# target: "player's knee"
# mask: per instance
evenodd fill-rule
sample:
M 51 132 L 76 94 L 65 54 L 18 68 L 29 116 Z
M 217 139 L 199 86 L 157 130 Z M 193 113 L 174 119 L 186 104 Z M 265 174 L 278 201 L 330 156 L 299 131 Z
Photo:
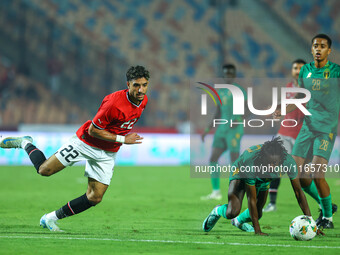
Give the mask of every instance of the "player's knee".
M 227 212 L 226 215 L 227 219 L 232 219 L 236 217 L 237 217 L 238 214 L 234 212 Z
M 324 186 L 325 180 L 326 179 L 317 178 L 315 179 L 314 180 L 316 187 L 321 187 L 323 184 Z
M 315 183 L 315 185 L 319 193 L 321 192 L 321 193 L 326 190 L 329 190 L 329 186 L 326 180 L 327 179 L 323 179 L 321 178 L 319 179 L 314 179 Z
M 302 178 L 301 176 L 300 180 L 300 184 L 302 188 L 307 187 L 311 185 L 312 179 L 310 178 L 305 178 L 307 176 L 305 176 Z
M 88 195 L 88 199 L 90 203 L 90 204 L 94 206 L 98 204 L 102 201 L 102 196 L 90 195 L 89 197 Z
M 42 164 L 39 168 L 39 169 L 38 173 L 43 176 L 49 176 L 53 174 L 53 173 L 52 169 L 43 165 Z
M 232 219 L 238 216 L 239 212 L 239 210 L 231 209 L 232 210 L 227 210 L 226 215 L 227 219 Z

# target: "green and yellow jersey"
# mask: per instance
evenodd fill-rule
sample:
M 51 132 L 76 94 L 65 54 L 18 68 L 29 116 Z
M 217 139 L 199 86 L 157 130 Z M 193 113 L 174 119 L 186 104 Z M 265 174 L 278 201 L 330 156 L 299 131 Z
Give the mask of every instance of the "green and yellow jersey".
M 323 68 L 316 68 L 314 62 L 304 65 L 301 69 L 299 77 L 299 81 L 300 87 L 307 89 L 311 92 L 311 99 L 307 104 L 307 108 L 311 115 L 305 117 L 304 124 L 308 126 L 309 130 L 329 134 L 336 134 L 337 130 L 339 112 L 340 102 L 340 66 L 329 61 Z
M 263 145 L 261 144 L 259 145 L 253 146 L 244 151 L 240 157 L 234 162 L 232 169 L 236 169 L 236 171 L 232 172 L 229 177 L 230 181 L 237 179 L 242 179 L 246 184 L 251 185 L 255 185 L 257 190 L 264 191 L 268 189 L 271 181 L 276 178 L 280 178 L 282 176 L 286 173 L 291 180 L 296 178 L 298 174 L 297 166 L 295 161 L 290 154 L 286 153 L 286 158 L 282 164 L 282 166 L 279 166 L 274 169 L 276 171 L 268 172 L 262 172 L 261 166 L 257 166 L 255 162 L 257 153 L 261 149 Z
M 228 123 L 224 125 L 218 125 L 216 132 L 220 132 L 223 133 L 235 128 L 235 127 L 239 128 L 243 130 L 243 126 L 242 124 L 238 125 L 233 125 L 232 129 L 230 126 L 230 119 L 234 122 L 242 122 L 244 116 L 237 115 L 233 115 L 233 98 L 232 94 L 229 89 L 219 89 L 218 92 L 222 102 L 222 104 L 220 107 L 220 119 L 224 119 L 228 120 Z M 241 89 L 244 95 L 244 99 L 246 102 L 247 98 L 247 94 L 244 88 L 239 85 L 235 83 L 232 85 L 236 86 Z

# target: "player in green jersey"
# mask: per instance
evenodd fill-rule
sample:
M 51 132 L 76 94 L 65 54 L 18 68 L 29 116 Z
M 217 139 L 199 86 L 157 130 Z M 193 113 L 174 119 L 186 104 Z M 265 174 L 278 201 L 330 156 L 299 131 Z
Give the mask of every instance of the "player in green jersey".
M 337 131 L 340 102 L 340 85 L 339 81 L 340 75 L 340 66 L 329 61 L 328 57 L 331 52 L 332 41 L 326 34 L 319 34 L 313 37 L 311 50 L 314 61 L 303 66 L 300 72 L 299 79 L 300 87 L 310 90 L 311 98 L 307 105 L 307 110 L 312 114 L 305 116 L 303 125 L 294 145 L 292 154 L 301 173 L 301 185 L 307 193 L 311 195 L 316 201 L 320 201 L 322 212 L 317 221 L 318 228 L 334 228 L 333 219 L 332 202 L 330 190 L 329 186 L 325 178 L 329 159 L 334 145 Z M 304 166 L 308 153 L 312 153 L 313 157 L 308 172 Z M 287 112 L 294 110 L 296 105 L 287 105 Z M 282 114 L 277 109 L 273 116 L 278 117 Z
M 304 215 L 311 216 L 310 210 L 305 196 L 301 188 L 300 183 L 298 178 L 296 178 L 298 173 L 296 164 L 292 156 L 288 154 L 279 137 L 260 145 L 253 146 L 249 148 L 234 162 L 229 182 L 228 199 L 228 204 L 216 206 L 203 222 L 203 230 L 208 233 L 214 226 L 221 216 L 227 219 L 233 219 L 232 224 L 245 231 L 250 232 L 254 232 L 259 235 L 267 235 L 262 232 L 259 224 L 259 220 L 262 215 L 262 210 L 267 198 L 269 186 L 272 179 L 280 177 L 286 173 L 290 179 L 292 187 L 299 205 Z M 245 193 L 247 194 L 248 202 L 248 209 L 241 214 L 243 222 L 235 223 L 235 218 L 240 212 Z M 245 222 L 252 221 L 253 227 Z
M 289 154 L 291 154 L 294 143 L 297 136 L 302 126 L 303 122 L 304 114 L 298 109 L 295 110 L 285 116 L 285 119 L 293 119 L 298 123 L 294 128 L 287 126 L 281 126 L 278 132 L 278 136 L 280 136 L 286 149 Z M 279 187 L 281 179 L 277 178 L 270 183 L 269 194 L 269 199 L 270 201 L 263 211 L 266 212 L 271 212 L 276 211 L 276 201 Z M 299 59 L 292 61 L 291 72 L 292 82 L 287 83 L 286 87 L 291 88 L 295 88 L 299 87 L 298 82 L 299 74 L 302 66 L 306 64 L 305 60 Z M 287 98 L 294 98 L 296 93 L 287 93 Z
M 216 130 L 214 137 L 212 148 L 212 152 L 209 160 L 211 166 L 216 166 L 217 163 L 220 157 L 227 149 L 230 153 L 230 158 L 233 163 L 239 156 L 240 144 L 244 131 L 243 125 L 235 125 L 231 127 L 227 125 L 219 125 Z M 240 116 L 233 115 L 233 97 L 231 93 L 228 89 L 219 89 L 218 92 L 222 102 L 222 106 L 218 107 L 215 115 L 213 119 L 225 119 L 229 121 L 232 120 L 235 122 L 241 122 Z M 211 174 L 212 193 L 208 195 L 200 197 L 203 200 L 212 200 L 210 199 L 221 200 L 222 198 L 220 187 L 220 173 L 216 172 Z M 231 64 L 224 64 L 223 69 L 224 77 L 229 84 L 233 84 L 237 86 L 242 90 L 244 95 L 246 96 L 245 90 L 241 87 L 233 82 L 236 75 L 236 67 Z M 202 135 L 202 140 L 203 142 L 206 135 L 207 135 L 212 127 L 212 123 L 211 122 Z

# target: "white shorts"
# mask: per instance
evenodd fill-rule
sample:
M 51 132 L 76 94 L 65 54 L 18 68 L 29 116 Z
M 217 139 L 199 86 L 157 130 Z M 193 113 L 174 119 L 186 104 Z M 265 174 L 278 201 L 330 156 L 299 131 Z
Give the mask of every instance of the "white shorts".
M 278 134 L 279 137 L 280 135 L 282 142 L 283 140 L 283 144 L 286 149 L 289 155 L 290 154 L 292 153 L 292 151 L 295 141 L 295 139 L 291 137 Z
M 77 136 L 74 136 L 56 152 L 55 155 L 60 162 L 66 167 L 72 165 L 77 162 L 81 161 L 86 160 L 85 175 L 83 176 L 92 178 L 104 184 L 109 185 L 112 178 L 115 162 L 117 152 L 110 152 L 90 146 L 81 141 Z

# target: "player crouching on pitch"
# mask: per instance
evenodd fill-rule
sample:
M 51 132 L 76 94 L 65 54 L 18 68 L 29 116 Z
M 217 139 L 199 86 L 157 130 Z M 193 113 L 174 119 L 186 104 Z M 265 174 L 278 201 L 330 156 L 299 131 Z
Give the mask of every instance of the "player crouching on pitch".
M 281 166 L 281 169 L 288 169 L 287 173 L 299 205 L 304 215 L 312 217 L 304 192 L 302 191 L 298 177 L 298 173 L 295 161 L 287 152 L 283 145 L 282 141 L 278 137 L 259 145 L 253 146 L 247 149 L 233 164 L 236 170 L 234 173 L 230 173 L 228 196 L 228 203 L 214 208 L 203 223 L 203 230 L 208 233 L 215 225 L 221 216 L 227 219 L 232 219 L 230 224 L 246 232 L 254 232 L 258 235 L 268 235 L 261 231 L 259 220 L 262 216 L 262 210 L 266 202 L 270 183 L 273 179 L 281 177 L 282 171 L 269 171 L 264 173 L 263 169 L 266 167 L 268 169 Z M 248 202 L 248 209 L 239 215 L 245 193 L 247 194 Z M 241 171 L 241 169 L 251 169 L 251 171 Z M 318 234 L 324 235 L 319 229 Z M 253 226 L 247 223 L 252 222 Z

